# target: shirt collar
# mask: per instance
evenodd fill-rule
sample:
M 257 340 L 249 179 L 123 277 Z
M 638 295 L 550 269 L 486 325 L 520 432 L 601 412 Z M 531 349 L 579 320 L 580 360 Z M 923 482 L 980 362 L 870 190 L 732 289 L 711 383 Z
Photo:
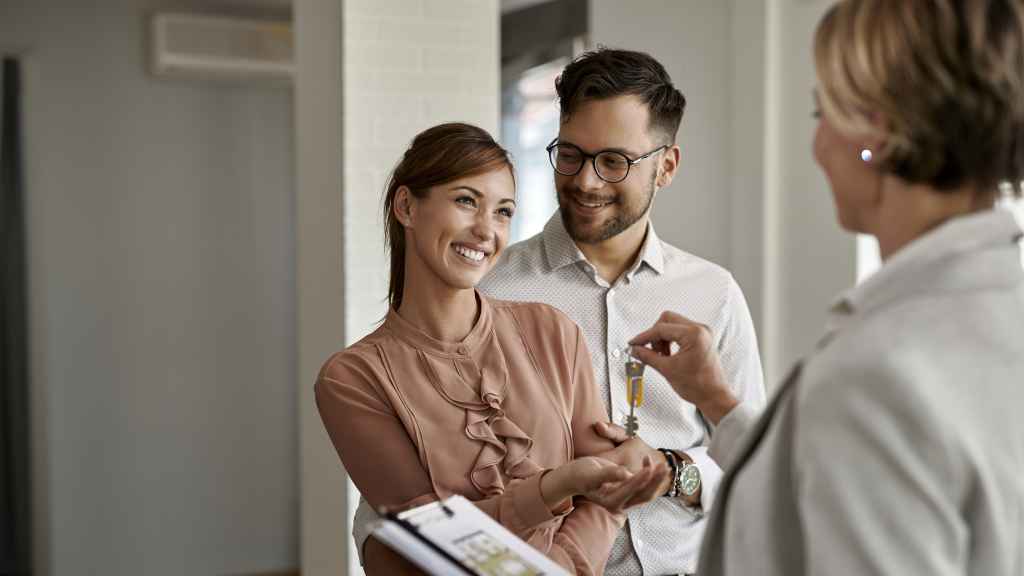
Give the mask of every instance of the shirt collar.
M 645 263 L 660 275 L 664 272 L 664 256 L 662 243 L 656 233 L 652 223 L 648 221 L 647 229 L 644 242 L 638 260 L 627 273 L 630 278 L 639 268 L 641 263 Z
M 585 257 L 565 229 L 560 213 L 556 210 L 545 226 L 542 233 L 543 244 L 548 266 L 551 271 L 585 260 Z
M 992 275 L 1007 274 L 1021 275 L 1021 270 L 987 269 L 988 278 L 961 274 L 954 277 L 940 275 L 954 261 L 988 250 L 1021 242 L 1022 228 L 1009 210 L 999 208 L 953 218 L 919 237 L 893 254 L 878 271 L 860 284 L 844 292 L 835 302 L 831 310 L 834 319 L 867 311 L 910 294 L 949 286 L 937 284 L 936 280 L 972 285 L 991 281 Z
M 545 226 L 542 234 L 544 249 L 549 269 L 551 271 L 586 260 L 585 256 L 579 249 L 566 230 L 560 214 L 557 209 Z M 643 262 L 659 274 L 664 272 L 664 255 L 661 242 L 654 230 L 653 224 L 648 221 L 645 239 L 638 258 L 625 274 L 630 280 Z

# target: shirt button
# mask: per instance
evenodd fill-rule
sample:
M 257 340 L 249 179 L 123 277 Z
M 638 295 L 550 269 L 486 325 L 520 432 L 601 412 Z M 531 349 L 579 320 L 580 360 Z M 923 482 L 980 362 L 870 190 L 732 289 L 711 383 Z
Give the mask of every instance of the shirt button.
M 621 352 L 618 348 L 614 348 L 611 353 L 614 358 L 618 359 L 621 355 Z
M 611 297 L 615 295 L 615 290 L 613 289 L 609 289 L 607 294 L 608 294 L 609 297 Z

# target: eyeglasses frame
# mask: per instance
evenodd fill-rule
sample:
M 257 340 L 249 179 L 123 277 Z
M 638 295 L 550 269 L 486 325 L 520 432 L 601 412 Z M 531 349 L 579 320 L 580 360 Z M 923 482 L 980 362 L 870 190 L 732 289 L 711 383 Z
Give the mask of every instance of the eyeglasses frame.
M 581 172 L 588 158 L 598 178 L 607 183 L 612 184 L 621 182 L 628 178 L 632 166 L 649 157 L 663 150 L 670 148 L 666 143 L 634 159 L 623 153 L 616 150 L 601 150 L 593 154 L 587 154 L 577 145 L 570 143 L 560 143 L 556 137 L 546 148 L 550 163 L 555 172 L 564 176 L 576 176 Z M 608 180 L 602 176 L 596 165 L 596 156 L 607 153 L 617 154 L 627 159 L 627 166 L 625 175 L 621 179 L 615 180 Z M 582 157 L 579 167 L 575 172 L 569 174 L 559 171 L 551 154 L 552 150 L 559 145 L 570 146 L 578 150 Z

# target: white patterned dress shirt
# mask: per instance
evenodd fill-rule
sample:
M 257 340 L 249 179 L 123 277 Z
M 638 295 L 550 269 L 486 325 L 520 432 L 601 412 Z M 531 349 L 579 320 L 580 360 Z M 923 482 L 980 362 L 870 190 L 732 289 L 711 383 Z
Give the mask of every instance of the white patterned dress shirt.
M 629 339 L 652 326 L 664 310 L 671 310 L 708 326 L 714 334 L 727 381 L 735 384 L 735 394 L 744 403 L 760 410 L 766 399 L 756 337 L 745 299 L 730 273 L 719 266 L 660 241 L 650 224 L 638 260 L 611 286 L 600 277 L 567 233 L 557 211 L 540 234 L 509 247 L 495 268 L 479 285 L 482 292 L 500 299 L 544 302 L 561 310 L 582 327 L 592 359 L 595 376 L 612 420 L 622 426 L 629 411 L 624 366 Z M 704 527 L 702 512 L 710 508 L 722 471 L 706 453 L 712 430 L 693 405 L 681 399 L 662 376 L 649 367 L 644 374 L 644 403 L 638 411 L 639 435 L 651 447 L 679 449 L 687 453 L 699 467 L 702 479 L 701 511 L 688 508 L 681 500 L 661 497 L 649 504 L 628 510 L 628 522 L 614 545 L 605 573 L 613 576 L 636 575 L 685 574 L 694 572 Z
M 763 377 L 754 329 L 744 297 L 731 275 L 723 268 L 660 241 L 650 224 L 638 259 L 612 286 L 600 277 L 567 233 L 557 211 L 539 234 L 509 247 L 493 270 L 481 281 L 480 290 L 492 297 L 509 300 L 543 302 L 558 308 L 582 328 L 592 360 L 595 377 L 612 421 L 624 426 L 629 407 L 626 395 L 624 366 L 629 339 L 652 326 L 666 309 L 707 325 L 714 333 L 723 368 L 741 402 L 759 410 L 765 403 Z M 722 471 L 707 453 L 711 429 L 693 405 L 681 399 L 661 375 L 649 367 L 644 373 L 644 402 L 637 412 L 640 438 L 653 447 L 685 451 L 700 469 L 702 483 L 701 508 L 694 511 L 677 498 L 660 497 L 646 505 L 629 509 L 627 523 L 613 546 L 605 571 L 608 576 L 686 574 L 695 572 L 705 523 L 703 515 L 711 507 Z M 362 498 L 352 527 L 360 556 L 367 535 L 366 524 L 377 516 Z

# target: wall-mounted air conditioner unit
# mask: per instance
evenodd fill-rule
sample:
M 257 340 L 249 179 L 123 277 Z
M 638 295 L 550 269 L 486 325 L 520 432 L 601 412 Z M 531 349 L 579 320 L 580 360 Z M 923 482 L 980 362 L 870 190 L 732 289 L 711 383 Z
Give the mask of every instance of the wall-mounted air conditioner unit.
M 293 36 L 291 23 L 287 21 L 250 20 L 218 16 L 171 13 L 163 13 L 154 15 L 152 23 L 152 69 L 157 76 L 174 76 L 233 79 L 262 79 L 289 82 L 293 73 Z

